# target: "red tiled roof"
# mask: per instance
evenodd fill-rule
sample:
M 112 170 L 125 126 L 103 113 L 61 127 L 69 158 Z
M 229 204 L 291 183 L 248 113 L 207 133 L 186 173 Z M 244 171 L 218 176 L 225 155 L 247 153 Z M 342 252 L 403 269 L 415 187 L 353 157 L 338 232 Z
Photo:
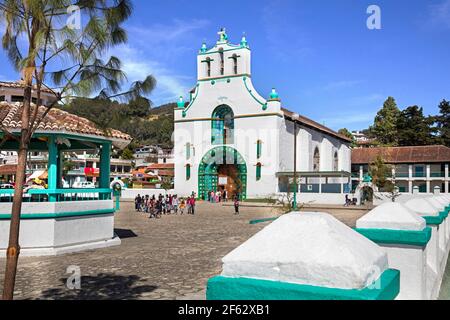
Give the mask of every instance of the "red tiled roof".
M 11 82 L 1 81 L 0 82 L 0 87 L 3 87 L 17 89 L 24 89 L 25 87 L 24 82 L 21 80 L 17 81 Z M 51 90 L 45 87 L 42 87 L 41 90 L 43 92 L 50 93 L 54 94 L 55 93 Z M 33 90 L 36 90 L 36 86 L 33 86 Z
M 158 173 L 159 176 L 163 176 L 174 177 L 174 171 L 168 170 L 159 170 Z
M 51 132 L 63 132 L 98 136 L 108 138 L 130 141 L 133 139 L 130 136 L 119 131 L 111 129 L 106 131 L 99 128 L 92 122 L 86 119 L 55 108 L 51 110 L 40 124 L 36 130 L 38 131 Z M 0 123 L 7 129 L 12 131 L 21 129 L 21 112 L 23 104 L 17 103 L 0 102 Z M 46 110 L 46 107 L 40 105 L 38 113 L 41 117 Z M 32 109 L 36 108 L 36 106 L 32 104 Z
M 17 165 L 3 165 L 1 166 L 0 167 L 0 175 L 11 175 L 16 173 L 17 169 Z
M 386 163 L 396 164 L 397 163 L 435 163 L 450 162 L 450 148 L 443 146 L 438 145 L 434 146 L 423 146 L 401 147 L 390 147 L 368 148 L 360 148 L 352 150 L 352 164 L 368 164 L 373 163 L 377 156 L 381 155 L 383 159 Z
M 162 170 L 160 169 L 174 170 L 174 164 L 154 164 L 147 166 L 147 169 L 150 170 Z
M 351 142 L 353 141 L 349 138 L 345 136 L 340 134 L 333 130 L 314 121 L 304 116 L 300 115 L 298 121 L 304 125 L 333 136 L 339 139 L 343 140 L 347 142 Z M 288 110 L 284 108 L 281 108 L 281 109 L 285 116 L 291 120 L 293 120 L 293 118 L 294 112 Z

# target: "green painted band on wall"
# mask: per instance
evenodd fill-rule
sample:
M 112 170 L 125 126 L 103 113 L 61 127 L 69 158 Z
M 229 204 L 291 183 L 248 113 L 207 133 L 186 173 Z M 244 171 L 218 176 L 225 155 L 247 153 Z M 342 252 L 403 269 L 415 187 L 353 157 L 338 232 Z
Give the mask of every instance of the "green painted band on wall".
M 372 229 L 366 229 L 358 228 L 354 229 L 354 230 L 367 238 L 372 241 L 378 244 L 397 244 L 415 246 L 423 247 L 427 245 L 431 238 L 432 233 L 432 229 L 428 227 L 421 231 L 405 230 Z
M 396 298 L 400 290 L 400 271 L 388 268 L 372 286 L 361 289 L 338 289 L 273 281 L 243 278 L 229 278 L 220 276 L 209 279 L 207 285 L 206 300 L 392 300 Z
M 448 213 L 443 212 L 439 212 L 441 213 L 437 216 L 427 216 L 423 217 L 426 221 L 427 225 L 429 225 L 438 226 L 442 224 L 444 220 L 448 217 Z
M 276 220 L 280 217 L 276 217 L 272 218 L 258 219 L 252 220 L 248 223 L 251 225 L 253 225 L 267 222 L 271 222 Z
M 79 212 L 64 212 L 60 213 L 42 214 L 22 214 L 21 217 L 22 220 L 30 220 L 51 219 L 64 218 L 75 217 L 90 216 L 110 214 L 114 214 L 116 210 L 112 209 L 102 209 L 98 210 L 94 210 Z M 12 214 L 0 214 L 0 220 L 10 220 Z

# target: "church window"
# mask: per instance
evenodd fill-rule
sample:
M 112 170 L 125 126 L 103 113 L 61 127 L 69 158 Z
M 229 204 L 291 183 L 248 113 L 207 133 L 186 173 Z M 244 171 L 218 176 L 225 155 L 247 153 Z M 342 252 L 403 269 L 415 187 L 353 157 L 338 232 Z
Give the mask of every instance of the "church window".
M 224 53 L 222 48 L 219 49 L 220 61 L 220 75 L 224 75 Z
M 0 96 L 0 101 L 5 101 L 5 96 Z
M 192 165 L 188 164 L 186 166 L 186 180 L 190 180 L 191 176 L 191 166 Z
M 218 145 L 223 144 L 234 144 L 234 115 L 233 111 L 229 106 L 225 105 L 221 105 L 215 109 L 212 115 L 212 144 Z
M 192 144 L 188 143 L 186 145 L 186 159 L 189 160 L 191 156 L 191 145 Z
M 210 77 L 211 75 L 211 58 L 208 57 L 206 60 L 207 72 L 207 77 Z
M 256 166 L 256 180 L 259 181 L 261 180 L 262 172 L 262 167 L 261 163 L 258 163 Z
M 320 148 L 316 147 L 314 152 L 313 163 L 313 171 L 315 172 L 319 172 L 320 170 L 320 154 L 319 149 Z
M 233 61 L 233 70 L 235 75 L 239 74 L 238 73 L 238 56 L 235 54 L 234 53 L 232 57 Z
M 257 159 L 260 159 L 262 154 L 262 142 L 263 141 L 259 140 L 257 142 Z
M 336 151 L 334 154 L 333 165 L 333 169 L 334 171 L 338 171 L 339 169 L 339 161 L 338 154 Z

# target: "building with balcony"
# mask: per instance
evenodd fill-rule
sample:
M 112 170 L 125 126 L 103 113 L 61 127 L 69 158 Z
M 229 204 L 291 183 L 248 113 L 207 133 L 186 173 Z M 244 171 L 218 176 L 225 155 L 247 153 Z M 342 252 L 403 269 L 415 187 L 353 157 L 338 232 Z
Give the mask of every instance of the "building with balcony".
M 435 188 L 439 188 L 442 193 L 450 193 L 450 177 L 449 173 L 450 157 L 450 148 L 443 146 L 418 146 L 414 147 L 396 147 L 364 148 L 360 148 L 352 150 L 352 180 L 354 189 L 360 183 L 369 172 L 370 166 L 379 155 L 384 161 L 392 169 L 387 178 L 395 183 L 401 193 L 412 193 L 415 189 L 422 193 L 433 193 Z
M 24 81 L 16 81 L 10 82 L 0 81 L 0 102 L 16 103 L 17 102 L 21 103 L 24 99 L 23 95 L 24 93 Z M 57 93 L 50 89 L 45 88 L 41 88 L 41 98 L 40 105 L 46 106 L 51 105 L 57 98 Z M 33 87 L 32 94 L 32 102 L 37 104 L 37 94 Z
M 155 164 L 174 164 L 174 159 L 173 150 L 171 149 L 163 148 L 159 146 L 155 145 L 148 145 L 146 146 L 141 146 L 135 150 L 133 155 L 136 168 L 144 168 L 150 165 Z

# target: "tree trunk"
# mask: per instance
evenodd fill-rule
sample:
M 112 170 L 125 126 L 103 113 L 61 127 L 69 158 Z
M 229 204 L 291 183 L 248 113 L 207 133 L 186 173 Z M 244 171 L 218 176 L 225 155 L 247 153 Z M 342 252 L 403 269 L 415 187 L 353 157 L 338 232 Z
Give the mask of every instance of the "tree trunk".
M 21 118 L 22 126 L 18 155 L 18 165 L 16 173 L 16 182 L 11 215 L 9 242 L 7 253 L 3 293 L 3 300 L 12 300 L 14 296 L 14 292 L 15 282 L 18 260 L 20 252 L 19 240 L 20 224 L 20 220 L 23 198 L 23 191 L 26 175 L 26 165 L 29 142 L 27 138 L 28 136 L 30 124 L 29 125 L 31 96 L 32 90 L 31 83 L 27 83 L 27 86 L 24 91 L 24 101 Z

